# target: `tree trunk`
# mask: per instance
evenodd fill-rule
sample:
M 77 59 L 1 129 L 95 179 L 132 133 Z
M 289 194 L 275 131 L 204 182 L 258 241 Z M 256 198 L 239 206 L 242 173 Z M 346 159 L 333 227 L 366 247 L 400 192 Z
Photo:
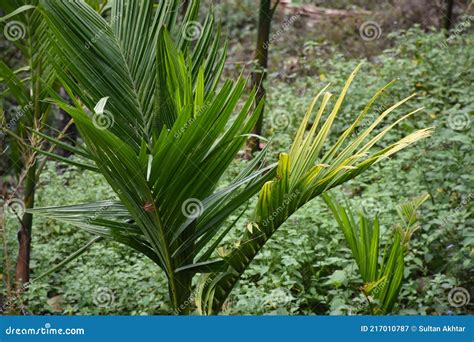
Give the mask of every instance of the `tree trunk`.
M 184 15 L 186 14 L 189 4 L 189 0 L 184 0 L 182 1 L 181 10 L 181 14 Z
M 453 14 L 454 0 L 446 0 L 446 10 L 444 16 L 444 26 L 445 30 L 449 32 L 452 26 Z
M 172 299 L 174 312 L 177 315 L 187 315 L 190 313 L 196 292 L 191 291 L 193 274 L 190 272 L 179 272 L 177 273 L 173 273 L 173 277 L 169 277 L 170 289 L 169 287 L 170 298 Z M 173 259 L 173 270 L 183 266 L 192 264 L 194 261 L 195 252 L 194 251 L 194 246 L 190 246 L 185 253 Z M 173 250 L 186 241 L 188 237 L 192 236 L 196 228 L 191 227 L 185 235 L 177 241 L 176 245 L 172 248 Z
M 255 55 L 256 64 L 255 69 L 257 70 L 252 73 L 252 86 L 256 88 L 256 105 L 265 98 L 266 92 L 263 84 L 267 76 L 268 60 L 268 51 L 270 40 L 270 31 L 273 12 L 275 8 L 272 8 L 271 4 L 271 0 L 260 0 L 258 29 L 256 50 Z M 249 139 L 247 148 L 250 155 L 254 152 L 260 150 L 260 142 L 258 138 L 253 137 Z M 256 125 L 253 130 L 253 134 L 261 135 L 262 133 L 264 112 L 264 107 L 262 107 L 262 111 Z
M 184 272 L 173 275 L 173 279 L 169 279 L 169 292 L 173 307 L 174 314 L 179 315 L 189 315 L 192 305 L 194 301 L 194 296 L 191 291 L 192 281 L 192 276 Z
M 77 141 L 77 129 L 75 124 L 71 124 L 64 133 L 64 137 L 60 140 L 71 145 L 75 146 Z M 72 117 L 63 110 L 61 108 L 59 111 L 58 123 L 57 127 L 59 131 L 63 131 L 64 129 L 69 123 Z M 72 153 L 59 147 L 55 150 L 57 154 L 64 157 L 69 157 Z M 69 97 L 62 86 L 59 91 L 60 95 L 62 99 L 69 102 Z
M 21 227 L 18 233 L 19 250 L 18 253 L 16 269 L 16 283 L 19 289 L 25 284 L 29 282 L 30 270 L 29 265 L 30 261 L 31 241 L 31 235 L 33 219 L 32 214 L 28 213 L 24 213 L 22 217 Z M 36 184 L 36 161 L 28 170 L 25 180 L 24 195 L 24 204 L 26 210 L 34 207 L 35 192 Z

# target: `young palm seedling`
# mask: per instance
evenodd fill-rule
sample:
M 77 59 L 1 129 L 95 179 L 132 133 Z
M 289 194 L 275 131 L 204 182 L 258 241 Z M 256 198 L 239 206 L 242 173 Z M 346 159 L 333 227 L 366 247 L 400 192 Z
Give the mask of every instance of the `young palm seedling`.
M 396 303 L 404 275 L 404 258 L 408 248 L 408 243 L 414 231 L 418 229 L 417 220 L 417 210 L 430 196 L 422 195 L 396 208 L 402 222 L 395 227 L 390 242 L 383 247 L 380 238 L 380 229 L 379 220 L 377 216 L 372 220 L 360 211 L 358 221 L 351 211 L 349 207 L 345 208 L 340 205 L 326 193 L 323 198 L 331 210 L 344 235 L 346 241 L 357 264 L 359 273 L 364 283 L 361 289 L 368 302 L 369 314 L 383 314 L 390 313 Z
M 15 282 L 19 291 L 29 280 L 30 248 L 32 233 L 33 219 L 32 214 L 24 211 L 34 206 L 36 186 L 42 170 L 42 164 L 37 161 L 37 154 L 29 145 L 39 149 L 42 139 L 31 134 L 31 129 L 43 130 L 47 124 L 48 117 L 50 112 L 50 104 L 41 101 L 51 92 L 55 85 L 55 74 L 52 66 L 55 59 L 47 58 L 51 43 L 47 36 L 47 26 L 45 20 L 37 9 L 38 0 L 21 1 L 5 0 L 0 5 L 2 12 L 9 13 L 0 18 L 0 29 L 6 39 L 10 41 L 21 54 L 22 58 L 17 66 L 12 67 L 10 61 L 0 60 L 0 80 L 2 87 L 0 94 L 0 100 L 6 98 L 17 106 L 17 110 L 8 116 L 0 111 L 0 145 L 7 143 L 0 149 L 8 158 L 10 170 L 2 171 L 2 176 L 6 173 L 13 174 L 18 182 L 11 193 L 0 199 L 2 210 L 18 219 L 20 228 L 18 232 L 18 243 L 19 247 L 17 260 Z M 9 280 L 9 274 L 6 274 L 6 287 L 9 291 L 14 282 Z M 19 188 L 23 188 L 23 197 L 20 199 L 17 193 Z M 18 7 L 22 2 L 23 6 Z
M 244 144 L 260 113 L 263 103 L 255 104 L 255 91 L 245 94 L 245 80 L 240 78 L 218 84 L 225 59 L 225 50 L 220 49 L 218 30 L 214 29 L 213 18 L 210 14 L 202 26 L 196 23 L 198 1 L 190 1 L 183 25 L 176 25 L 177 1 L 161 1 L 156 9 L 150 2 L 127 1 L 113 1 L 110 23 L 83 3 L 42 1 L 42 10 L 53 34 L 56 53 L 62 61 L 61 78 L 72 98 L 78 98 L 73 107 L 56 100 L 52 101 L 72 116 L 85 143 L 82 148 L 68 148 L 84 159 L 82 166 L 102 174 L 115 192 L 118 200 L 33 210 L 35 213 L 73 224 L 88 231 L 97 237 L 118 241 L 149 257 L 167 275 L 170 298 L 175 312 L 185 314 L 191 311 L 190 298 L 196 297 L 200 313 L 218 313 L 232 289 L 252 260 L 284 221 L 299 208 L 315 197 L 359 175 L 376 162 L 429 135 L 430 129 L 420 130 L 380 150 L 372 151 L 374 147 L 392 127 L 417 111 L 411 112 L 370 136 L 383 119 L 410 98 L 403 99 L 385 111 L 359 136 L 351 138 L 354 129 L 388 85 L 377 93 L 355 120 L 336 140 L 332 146 L 328 146 L 330 132 L 351 83 L 360 67 L 353 71 L 334 104 L 326 87 L 312 101 L 297 133 L 292 148 L 286 153 L 281 153 L 275 165 L 261 166 L 262 155 L 249 163 L 228 186 L 218 187 L 219 181 Z M 231 214 L 242 209 L 256 193 L 258 197 L 252 221 L 233 250 L 218 254 L 221 242 L 238 223 L 223 226 Z M 186 27 L 191 22 L 203 29 L 193 45 L 187 40 Z M 310 131 L 304 132 L 317 104 L 319 106 Z M 193 278 L 201 273 L 199 286 L 193 290 Z M 85 49 L 84 41 L 95 42 Z

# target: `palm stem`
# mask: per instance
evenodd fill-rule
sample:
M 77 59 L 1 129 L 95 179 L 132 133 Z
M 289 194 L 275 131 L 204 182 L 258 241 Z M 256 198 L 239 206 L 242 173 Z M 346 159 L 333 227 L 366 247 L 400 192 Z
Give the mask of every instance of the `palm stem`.
M 22 217 L 20 230 L 18 232 L 19 249 L 18 253 L 16 271 L 16 282 L 18 287 L 21 288 L 24 284 L 29 282 L 30 271 L 29 266 L 30 259 L 31 239 L 33 217 L 31 213 L 25 212 Z M 34 207 L 36 184 L 36 163 L 33 163 L 27 171 L 27 174 L 25 179 L 24 198 L 24 204 L 26 209 L 30 209 Z

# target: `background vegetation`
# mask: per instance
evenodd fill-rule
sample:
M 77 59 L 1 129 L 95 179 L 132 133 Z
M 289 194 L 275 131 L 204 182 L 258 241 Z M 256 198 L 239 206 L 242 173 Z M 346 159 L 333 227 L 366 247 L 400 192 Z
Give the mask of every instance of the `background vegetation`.
M 268 100 L 263 135 L 272 139 L 271 152 L 278 152 L 289 146 L 311 98 L 329 81 L 340 88 L 348 73 L 363 59 L 367 60 L 360 75 L 354 82 L 335 128 L 339 132 L 354 120 L 354 112 L 360 111 L 374 92 L 392 79 L 399 79 L 391 92 L 380 99 L 380 108 L 414 92 L 419 94 L 409 106 L 426 108 L 415 117 L 390 133 L 389 140 L 399 139 L 414 128 L 436 127 L 435 134 L 430 138 L 373 167 L 369 172 L 332 192 L 336 198 L 348 200 L 354 209 L 380 216 L 382 239 L 397 221 L 396 206 L 413 197 L 427 192 L 431 199 L 420 208 L 420 229 L 414 234 L 406 260 L 405 279 L 394 314 L 465 314 L 474 312 L 471 303 L 456 308 L 449 300 L 449 291 L 456 287 L 473 288 L 473 191 L 472 118 L 474 107 L 472 99 L 474 76 L 473 60 L 474 52 L 473 19 L 464 3 L 458 5 L 451 36 L 441 29 L 443 16 L 428 22 L 412 13 L 429 5 L 385 2 L 334 1 L 321 6 L 350 11 L 372 11 L 361 16 L 315 18 L 301 15 L 271 43 L 267 86 Z M 319 198 L 301 209 L 285 223 L 254 261 L 225 305 L 224 314 L 355 314 L 363 312 L 366 302 L 359 289 L 362 284 L 342 233 L 324 202 Z M 168 291 L 163 273 L 154 267 L 150 261 L 113 242 L 106 242 L 95 246 L 65 269 L 31 284 L 21 298 L 27 312 L 38 314 L 169 314 Z M 91 202 L 111 197 L 112 192 L 100 175 L 48 161 L 37 191 L 36 206 Z M 224 31 L 230 37 L 230 58 L 224 72 L 230 75 L 251 71 L 256 27 L 255 1 L 215 1 L 216 17 L 222 18 Z M 75 228 L 35 216 L 31 267 L 33 275 L 39 275 L 83 245 L 91 237 Z M 1 259 L 12 265 L 17 247 L 16 237 L 17 219 L 11 215 L 5 217 L 4 248 L 0 251 Z M 380 37 L 364 41 L 359 31 L 360 25 L 369 20 L 375 21 L 380 26 Z M 231 182 L 248 161 L 235 158 L 222 184 Z M 275 14 L 271 32 L 277 31 L 293 13 L 282 7 Z M 8 172 L 2 172 L 2 183 L 5 190 L 14 182 Z M 3 103 L 7 113 L 14 113 L 14 103 Z M 2 41 L 3 54 L 13 50 L 7 41 Z M 2 171 L 10 169 L 11 163 L 3 158 Z M 390 5 L 394 11 L 388 17 L 383 11 Z M 1 264 L 0 275 L 5 273 L 5 263 Z M 249 212 L 240 219 L 245 223 Z

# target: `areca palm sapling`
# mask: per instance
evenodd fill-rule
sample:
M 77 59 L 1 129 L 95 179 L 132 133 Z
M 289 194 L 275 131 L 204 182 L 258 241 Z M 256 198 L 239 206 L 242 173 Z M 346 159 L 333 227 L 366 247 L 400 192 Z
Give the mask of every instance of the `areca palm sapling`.
M 388 109 L 363 133 L 344 146 L 355 127 L 384 89 L 377 93 L 356 120 L 328 150 L 322 149 L 351 82 L 359 68 L 353 72 L 327 118 L 322 117 L 331 96 L 324 88 L 312 102 L 299 129 L 290 153 L 281 153 L 277 164 L 259 167 L 262 154 L 247 165 L 229 185 L 219 188 L 219 180 L 245 142 L 259 116 L 263 103 L 258 103 L 254 110 L 255 90 L 249 92 L 238 111 L 237 106 L 245 94 L 246 80 L 226 81 L 218 88 L 219 77 L 225 60 L 225 50 L 219 49 L 219 34 L 213 34 L 213 16 L 209 14 L 202 26 L 196 24 L 198 1 L 190 1 L 183 25 L 176 25 L 177 1 L 162 1 L 156 9 L 150 4 L 136 2 L 114 1 L 111 16 L 116 21 L 109 23 L 84 4 L 43 1 L 42 6 L 56 43 L 55 50 L 67 67 L 61 76 L 66 89 L 80 99 L 73 107 L 58 101 L 53 101 L 73 117 L 86 146 L 80 149 L 68 147 L 85 159 L 82 165 L 103 175 L 117 195 L 117 200 L 34 210 L 38 214 L 45 215 L 73 224 L 101 237 L 116 240 L 148 256 L 164 271 L 168 279 L 170 297 L 175 310 L 182 314 L 188 312 L 193 278 L 199 273 L 204 275 L 197 289 L 199 308 L 203 313 L 217 313 L 233 287 L 252 260 L 278 227 L 295 211 L 314 197 L 358 175 L 379 160 L 430 134 L 430 130 L 418 131 L 375 153 L 370 150 L 395 124 L 390 125 L 364 144 L 365 140 L 383 118 L 409 99 L 404 99 Z M 258 192 L 259 196 L 253 221 L 234 251 L 220 257 L 214 256 L 219 244 L 237 222 L 223 227 L 228 217 L 244 205 Z M 203 29 L 198 40 L 191 45 L 186 39 L 186 26 L 192 24 Z M 321 98 L 321 104 L 310 132 L 304 133 L 313 109 Z M 95 36 L 101 32 L 96 42 L 84 51 L 83 42 Z M 108 119 L 109 125 L 101 125 L 102 119 Z M 396 121 L 407 118 L 413 112 Z
M 295 211 L 315 197 L 359 175 L 375 163 L 388 157 L 411 144 L 430 135 L 432 129 L 424 129 L 417 131 L 394 143 L 376 152 L 372 152 L 372 148 L 397 124 L 419 111 L 420 109 L 408 113 L 381 130 L 373 138 L 367 139 L 375 128 L 391 113 L 398 107 L 409 100 L 411 96 L 396 103 L 380 114 L 371 125 L 354 138 L 349 138 L 356 127 L 367 113 L 375 101 L 393 82 L 389 83 L 375 94 L 355 120 L 353 124 L 340 135 L 332 146 L 327 146 L 330 129 L 339 111 L 347 91 L 360 66 L 350 76 L 332 108 L 328 106 L 331 95 L 325 88 L 313 99 L 299 128 L 289 153 L 280 153 L 276 177 L 263 185 L 252 218 L 251 225 L 257 229 L 247 229 L 235 244 L 234 248 L 220 257 L 224 260 L 224 266 L 217 271 L 204 274 L 201 278 L 199 286 L 198 308 L 202 314 L 213 314 L 219 312 L 231 291 L 253 259 L 275 232 Z M 309 131 L 305 133 L 315 106 L 322 96 L 321 102 Z M 323 123 L 323 112 L 330 111 Z
M 361 211 L 356 219 L 349 206 L 345 208 L 327 194 L 323 194 L 323 198 L 331 210 L 345 237 L 346 241 L 357 264 L 359 273 L 364 283 L 361 290 L 367 299 L 370 314 L 383 314 L 390 313 L 396 304 L 404 275 L 405 255 L 408 251 L 408 244 L 414 231 L 418 229 L 418 220 L 417 209 L 428 199 L 430 195 L 422 195 L 398 206 L 397 210 L 402 224 L 397 225 L 390 236 L 388 241 L 383 248 L 380 237 L 381 233 L 379 219 L 376 214 L 374 220 Z
M 6 39 L 10 40 L 20 52 L 22 57 L 19 67 L 12 68 L 7 61 L 0 61 L 0 80 L 7 88 L 0 94 L 0 98 L 7 98 L 13 100 L 20 109 L 8 119 L 1 113 L 2 129 L 1 134 L 9 146 L 1 151 L 7 155 L 14 174 L 18 177 L 18 185 L 15 191 L 4 199 L 5 213 L 12 212 L 17 216 L 20 222 L 20 229 L 18 233 L 19 246 L 16 269 L 16 284 L 20 287 L 29 281 L 30 274 L 29 265 L 33 219 L 32 214 L 24 211 L 34 206 L 36 186 L 42 167 L 33 148 L 39 148 L 42 140 L 31 134 L 31 129 L 41 130 L 45 127 L 50 110 L 50 104 L 41 101 L 50 93 L 55 81 L 55 75 L 52 69 L 54 58 L 48 58 L 48 51 L 50 47 L 50 42 L 47 38 L 47 26 L 42 16 L 36 8 L 38 1 L 34 0 L 16 1 L 6 0 L 1 3 L 2 10 L 7 14 L 0 19 L 0 27 Z M 24 195 L 21 200 L 14 193 L 22 186 Z

